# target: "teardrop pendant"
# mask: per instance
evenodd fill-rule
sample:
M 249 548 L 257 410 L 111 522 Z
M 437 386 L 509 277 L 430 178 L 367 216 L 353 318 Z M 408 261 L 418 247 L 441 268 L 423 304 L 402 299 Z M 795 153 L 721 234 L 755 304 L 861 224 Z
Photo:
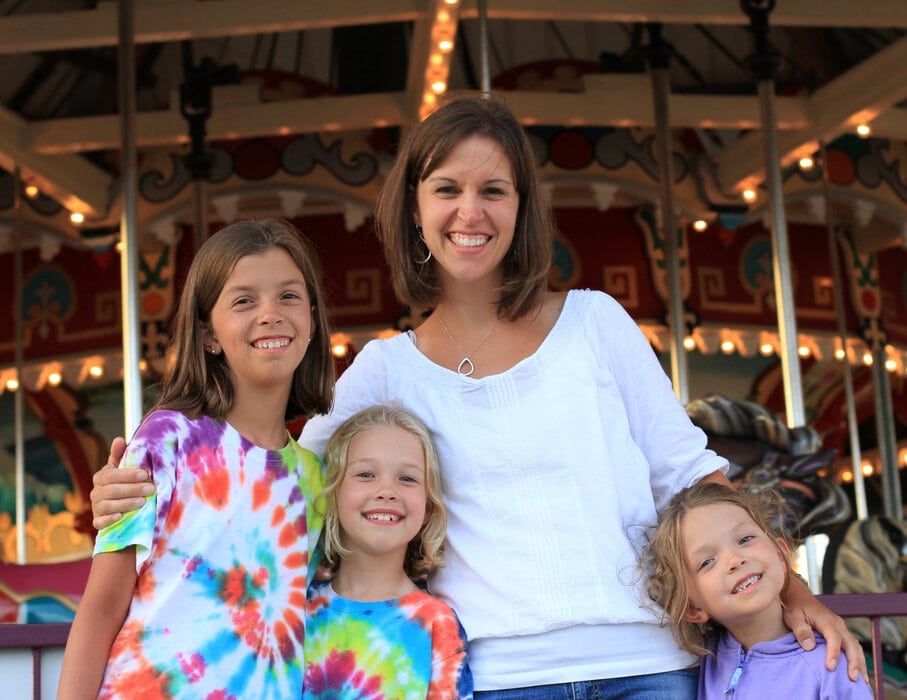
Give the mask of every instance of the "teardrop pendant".
M 468 356 L 462 359 L 459 364 L 457 368 L 457 372 L 461 375 L 466 376 L 470 376 L 475 372 L 475 367 L 473 363 Z

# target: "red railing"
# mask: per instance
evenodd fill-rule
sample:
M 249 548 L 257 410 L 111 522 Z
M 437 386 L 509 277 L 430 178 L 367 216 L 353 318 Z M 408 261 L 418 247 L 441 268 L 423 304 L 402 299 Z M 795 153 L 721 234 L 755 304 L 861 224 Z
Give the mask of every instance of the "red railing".
M 907 592 L 884 592 L 878 593 L 844 594 L 830 594 L 818 596 L 819 600 L 835 613 L 843 617 L 866 617 L 871 622 L 873 670 L 872 684 L 876 700 L 884 700 L 884 680 L 882 646 L 880 621 L 882 617 L 899 616 L 907 616 Z
M 22 624 L 4 623 L 0 625 L 0 649 L 30 649 L 32 653 L 32 696 L 34 700 L 42 700 L 42 655 L 45 648 L 52 647 L 61 647 L 65 646 L 71 623 Z

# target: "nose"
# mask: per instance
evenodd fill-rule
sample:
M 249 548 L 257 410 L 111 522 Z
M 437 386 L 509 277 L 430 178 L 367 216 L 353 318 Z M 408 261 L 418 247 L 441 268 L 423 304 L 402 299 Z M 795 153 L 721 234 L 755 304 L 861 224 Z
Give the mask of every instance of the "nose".
M 258 320 L 260 324 L 275 324 L 283 322 L 283 317 L 275 300 L 263 300 L 261 304 L 259 312 Z
M 484 214 L 481 201 L 477 193 L 464 193 L 461 200 L 458 215 L 460 219 L 464 224 L 471 225 L 477 223 L 483 218 Z
M 742 566 L 746 563 L 746 560 L 742 554 L 734 552 L 729 553 L 729 559 L 728 563 L 729 571 L 733 571 Z
M 382 479 L 378 485 L 378 489 L 375 497 L 380 500 L 394 501 L 398 500 L 398 497 L 396 489 L 396 482 L 392 479 Z

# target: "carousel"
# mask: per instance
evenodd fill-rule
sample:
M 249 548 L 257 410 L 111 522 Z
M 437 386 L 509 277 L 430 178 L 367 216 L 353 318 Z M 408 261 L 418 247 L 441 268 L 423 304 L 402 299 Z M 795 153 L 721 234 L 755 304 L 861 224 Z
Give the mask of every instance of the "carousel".
M 0 677 L 14 679 L 11 698 L 52 696 L 63 643 L 87 576 L 93 542 L 88 491 L 113 437 L 134 432 L 164 367 L 170 319 L 194 252 L 206 236 L 238 218 L 277 216 L 290 220 L 317 247 L 334 324 L 333 349 L 340 372 L 368 341 L 416 327 L 422 319 L 396 302 L 373 226 L 374 203 L 402 133 L 449 93 L 479 93 L 506 103 L 523 123 L 534 147 L 558 228 L 549 282 L 552 289 L 589 288 L 608 292 L 633 316 L 660 357 L 679 397 L 745 488 L 779 488 L 793 507 L 804 543 L 800 567 L 816 594 L 884 594 L 870 624 L 854 623 L 869 652 L 877 641 L 877 688 L 896 698 L 907 675 L 907 629 L 894 614 L 905 613 L 902 554 L 907 543 L 902 494 L 907 457 L 907 117 L 907 11 L 902 0 L 825 0 L 820 13 L 809 0 L 677 3 L 673 0 L 538 3 L 525 0 L 335 0 L 331 3 L 221 0 L 0 0 L 0 112 L 0 283 L 6 312 L 0 314 L 0 633 Z

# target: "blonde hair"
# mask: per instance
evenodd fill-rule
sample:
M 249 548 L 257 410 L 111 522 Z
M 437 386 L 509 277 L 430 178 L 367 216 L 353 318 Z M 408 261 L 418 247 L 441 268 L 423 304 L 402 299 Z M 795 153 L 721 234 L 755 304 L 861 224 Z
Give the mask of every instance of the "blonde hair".
M 202 324 L 210 322 L 211 312 L 227 280 L 240 259 L 276 248 L 284 250 L 302 273 L 312 308 L 313 335 L 301 363 L 294 372 L 285 416 L 287 420 L 316 413 L 328 413 L 332 404 L 335 368 L 330 349 L 330 328 L 316 256 L 308 243 L 292 225 L 281 219 L 240 220 L 225 227 L 206 240 L 197 253 L 190 267 L 173 322 L 169 361 L 161 383 L 161 395 L 155 407 L 178 410 L 194 418 L 204 414 L 222 420 L 233 405 L 235 391 L 225 357 L 204 352 Z
M 316 498 L 316 506 L 325 518 L 323 533 L 323 546 L 325 562 L 334 567 L 351 552 L 343 545 L 337 494 L 345 476 L 349 446 L 354 436 L 371 428 L 385 426 L 399 428 L 414 436 L 422 446 L 425 462 L 426 520 L 416 537 L 409 543 L 404 561 L 404 570 L 412 581 L 425 580 L 430 572 L 441 565 L 443 560 L 443 542 L 446 534 L 447 512 L 441 500 L 440 468 L 436 450 L 428 430 L 421 420 L 405 408 L 388 405 L 378 405 L 360 411 L 349 418 L 337 428 L 328 442 L 325 452 L 326 472 L 326 487 Z
M 680 491 L 659 514 L 659 521 L 644 550 L 641 560 L 647 578 L 646 591 L 649 598 L 660 608 L 661 622 L 669 625 L 675 639 L 680 647 L 698 656 L 709 653 L 706 643 L 709 636 L 721 626 L 712 620 L 702 624 L 688 622 L 685 617 L 689 604 L 687 568 L 681 529 L 684 516 L 697 508 L 715 504 L 730 504 L 743 509 L 770 538 L 787 566 L 784 589 L 786 590 L 792 570 L 789 557 L 779 543 L 779 539 L 793 547 L 792 539 L 783 529 L 781 514 L 785 509 L 779 494 L 769 490 L 756 493 L 739 491 L 722 484 L 701 481 Z

